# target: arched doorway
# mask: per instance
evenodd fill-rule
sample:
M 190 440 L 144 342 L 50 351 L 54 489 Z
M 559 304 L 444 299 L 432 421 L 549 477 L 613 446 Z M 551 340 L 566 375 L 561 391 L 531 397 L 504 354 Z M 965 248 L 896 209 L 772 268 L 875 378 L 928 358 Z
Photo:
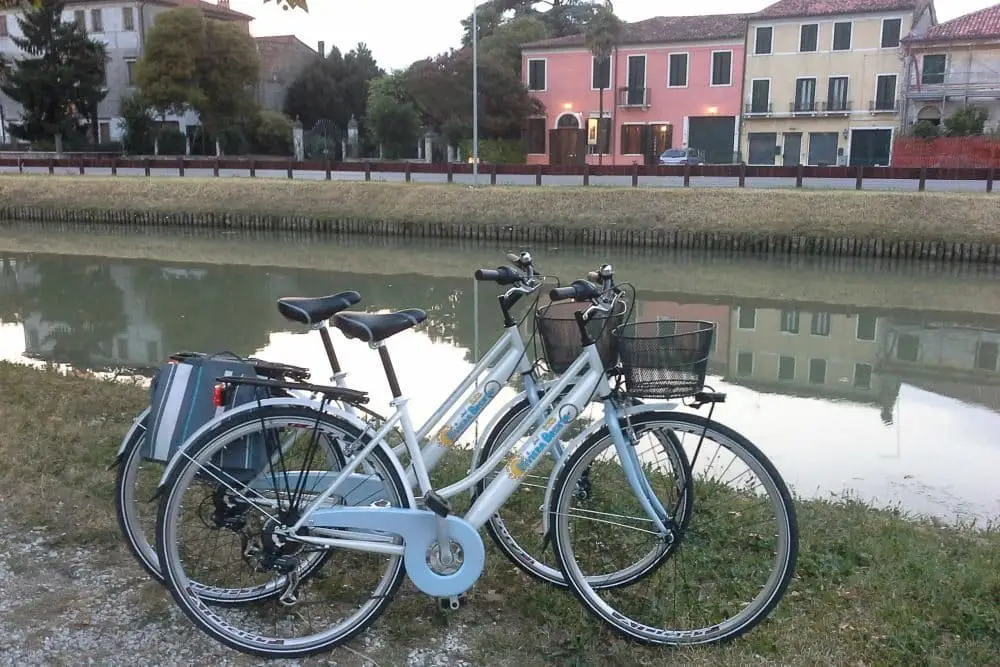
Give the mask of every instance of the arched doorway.
M 926 121 L 933 125 L 940 125 L 942 116 L 940 108 L 933 105 L 927 105 L 920 109 L 917 114 L 917 122 Z
M 558 118 L 556 124 L 556 129 L 580 129 L 581 127 L 579 119 L 575 113 L 563 113 Z

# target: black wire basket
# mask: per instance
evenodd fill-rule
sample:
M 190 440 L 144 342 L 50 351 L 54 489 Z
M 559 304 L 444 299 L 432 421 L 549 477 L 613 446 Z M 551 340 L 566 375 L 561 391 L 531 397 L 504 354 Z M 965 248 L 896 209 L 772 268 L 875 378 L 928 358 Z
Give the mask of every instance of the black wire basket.
M 542 341 L 543 354 L 547 365 L 552 372 L 559 374 L 564 373 L 583 351 L 580 331 L 575 318 L 575 313 L 587 309 L 592 305 L 588 302 L 561 301 L 551 303 L 539 308 L 536 313 L 536 327 Z M 587 324 L 587 330 L 595 340 L 601 358 L 607 370 L 615 366 L 617 361 L 613 331 L 624 322 L 628 307 L 624 301 L 617 301 L 612 312 L 594 312 Z
M 634 322 L 622 325 L 615 330 L 614 337 L 623 375 L 628 392 L 635 397 L 669 399 L 694 395 L 703 388 L 715 327 L 714 323 L 703 321 L 662 320 L 658 321 Z

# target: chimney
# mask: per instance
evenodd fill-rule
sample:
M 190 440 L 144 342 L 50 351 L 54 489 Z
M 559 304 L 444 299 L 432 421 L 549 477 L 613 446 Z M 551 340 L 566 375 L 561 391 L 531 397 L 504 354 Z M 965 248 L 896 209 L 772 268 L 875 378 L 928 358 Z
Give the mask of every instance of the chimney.
M 322 39 L 318 43 L 318 52 L 320 56 L 321 57 L 325 57 L 325 43 Z
M 225 9 L 229 9 L 230 7 L 230 1 L 228 0 L 218 0 L 218 6 L 221 8 Z

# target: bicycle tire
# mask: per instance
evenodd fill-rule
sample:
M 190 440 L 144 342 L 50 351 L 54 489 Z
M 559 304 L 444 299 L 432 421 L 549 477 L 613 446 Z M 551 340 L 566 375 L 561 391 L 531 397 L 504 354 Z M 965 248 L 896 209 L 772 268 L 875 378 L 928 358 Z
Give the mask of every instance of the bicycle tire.
M 573 451 L 564 461 L 559 471 L 549 510 L 556 557 L 571 589 L 592 615 L 610 625 L 618 634 L 641 643 L 656 645 L 691 645 L 715 643 L 733 639 L 747 632 L 767 617 L 782 598 L 794 574 L 798 551 L 798 528 L 794 504 L 786 485 L 769 459 L 749 440 L 734 430 L 698 415 L 653 409 L 631 415 L 631 422 L 635 427 L 657 422 L 671 423 L 677 428 L 671 430 L 697 434 L 703 430 L 720 435 L 745 453 L 767 477 L 777 495 L 777 506 L 781 508 L 781 526 L 785 531 L 785 549 L 766 586 L 747 608 L 752 608 L 749 613 L 740 613 L 736 617 L 744 617 L 738 623 L 720 622 L 707 630 L 668 630 L 646 626 L 612 607 L 596 596 L 574 560 L 568 529 L 563 518 L 567 510 L 564 506 L 569 492 L 567 486 L 574 472 L 600 442 L 594 441 Z M 678 538 L 683 550 L 683 531 Z M 697 490 L 693 501 L 697 509 Z

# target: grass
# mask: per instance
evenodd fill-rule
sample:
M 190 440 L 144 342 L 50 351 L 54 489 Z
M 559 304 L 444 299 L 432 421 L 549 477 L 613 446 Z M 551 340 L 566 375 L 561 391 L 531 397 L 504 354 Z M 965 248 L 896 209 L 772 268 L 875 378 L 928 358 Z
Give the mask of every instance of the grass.
M 457 185 L 296 181 L 274 179 L 101 177 L 7 175 L 0 179 L 0 204 L 80 212 L 98 209 L 147 210 L 174 213 L 238 212 L 295 216 L 415 222 L 552 225 L 568 228 L 611 225 L 619 229 L 693 230 L 722 233 L 788 234 L 837 237 L 877 237 L 886 240 L 937 240 L 998 243 L 1000 234 L 995 223 L 1000 207 L 998 197 L 986 194 L 875 192 L 763 189 L 552 187 L 487 187 L 476 189 Z
M 798 501 L 801 536 L 798 574 L 784 600 L 768 620 L 743 638 L 726 645 L 679 651 L 644 648 L 619 639 L 589 617 L 568 594 L 528 581 L 490 547 L 487 572 L 469 595 L 469 605 L 453 615 L 440 616 L 429 598 L 413 592 L 410 585 L 373 629 L 384 637 L 368 653 L 381 664 L 397 664 L 406 651 L 426 644 L 425 634 L 441 637 L 459 629 L 475 664 L 656 665 L 669 661 L 687 665 L 995 665 L 1000 647 L 1000 533 L 940 526 L 928 521 L 911 521 L 898 512 L 875 510 L 851 501 Z M 0 363 L 0 458 L 0 501 L 6 521 L 25 526 L 45 526 L 66 547 L 88 545 L 96 556 L 127 562 L 117 533 L 112 496 L 113 473 L 105 469 L 133 416 L 149 397 L 139 388 Z M 162 614 L 163 596 L 152 591 L 142 597 L 150 610 L 135 609 L 137 616 Z M 351 663 L 353 653 L 339 652 L 333 658 Z

